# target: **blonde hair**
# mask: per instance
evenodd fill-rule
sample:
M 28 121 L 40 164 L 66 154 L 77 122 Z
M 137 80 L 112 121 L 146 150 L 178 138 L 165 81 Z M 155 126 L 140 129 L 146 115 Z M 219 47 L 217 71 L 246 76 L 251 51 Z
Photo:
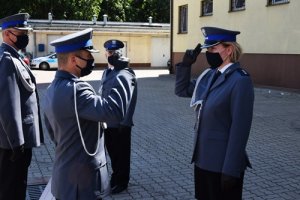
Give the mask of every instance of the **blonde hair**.
M 232 53 L 230 56 L 230 61 L 234 63 L 238 61 L 239 61 L 239 60 L 241 57 L 243 53 L 242 50 L 241 46 L 236 42 L 223 42 L 222 44 L 226 47 L 232 46 L 231 47 L 233 48 Z

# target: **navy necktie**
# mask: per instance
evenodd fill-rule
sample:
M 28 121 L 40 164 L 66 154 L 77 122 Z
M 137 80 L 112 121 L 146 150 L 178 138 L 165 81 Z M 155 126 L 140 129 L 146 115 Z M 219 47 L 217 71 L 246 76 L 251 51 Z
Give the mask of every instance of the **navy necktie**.
M 213 78 L 211 82 L 211 87 L 217 79 L 222 73 L 218 70 L 214 73 L 214 74 Z
M 112 70 L 113 69 L 109 68 L 106 70 L 106 75 L 108 75 Z

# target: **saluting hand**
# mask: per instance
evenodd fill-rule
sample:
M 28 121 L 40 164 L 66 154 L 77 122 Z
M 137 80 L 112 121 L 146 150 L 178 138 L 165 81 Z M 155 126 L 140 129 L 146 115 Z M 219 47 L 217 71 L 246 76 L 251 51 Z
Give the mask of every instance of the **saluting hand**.
M 194 63 L 195 63 L 196 60 L 202 49 L 201 48 L 202 45 L 199 43 L 196 47 L 195 49 L 187 49 L 185 53 L 183 58 L 182 63 L 185 66 L 189 66 L 189 67 Z

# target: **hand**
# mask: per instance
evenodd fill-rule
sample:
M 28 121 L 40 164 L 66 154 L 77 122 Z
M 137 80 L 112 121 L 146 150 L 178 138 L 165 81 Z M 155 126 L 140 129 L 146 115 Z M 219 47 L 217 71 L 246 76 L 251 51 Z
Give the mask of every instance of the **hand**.
M 221 190 L 223 191 L 227 191 L 232 189 L 238 184 L 239 180 L 239 178 L 224 174 L 222 174 L 221 179 Z
M 120 70 L 125 68 L 129 66 L 129 59 L 125 57 L 121 57 L 118 53 L 114 53 L 114 54 L 108 57 L 108 62 L 115 67 L 116 70 Z
M 202 49 L 201 48 L 202 45 L 199 43 L 196 47 L 195 49 L 190 49 L 186 50 L 185 54 L 183 58 L 182 63 L 185 66 L 190 66 L 194 63 L 195 63 L 196 60 Z

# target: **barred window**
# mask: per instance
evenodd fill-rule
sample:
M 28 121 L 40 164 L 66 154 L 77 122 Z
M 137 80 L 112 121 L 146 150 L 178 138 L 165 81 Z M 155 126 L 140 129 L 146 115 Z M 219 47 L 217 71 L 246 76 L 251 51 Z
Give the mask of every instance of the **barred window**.
M 231 4 L 230 9 L 230 11 L 232 11 L 245 10 L 245 0 L 230 0 L 230 6 Z
M 267 5 L 273 5 L 282 4 L 289 3 L 289 0 L 268 0 Z
M 203 0 L 201 3 L 201 16 L 209 16 L 213 14 L 213 0 Z
M 185 6 L 179 6 L 179 28 L 178 33 L 187 33 L 188 29 L 188 5 L 183 5 Z

